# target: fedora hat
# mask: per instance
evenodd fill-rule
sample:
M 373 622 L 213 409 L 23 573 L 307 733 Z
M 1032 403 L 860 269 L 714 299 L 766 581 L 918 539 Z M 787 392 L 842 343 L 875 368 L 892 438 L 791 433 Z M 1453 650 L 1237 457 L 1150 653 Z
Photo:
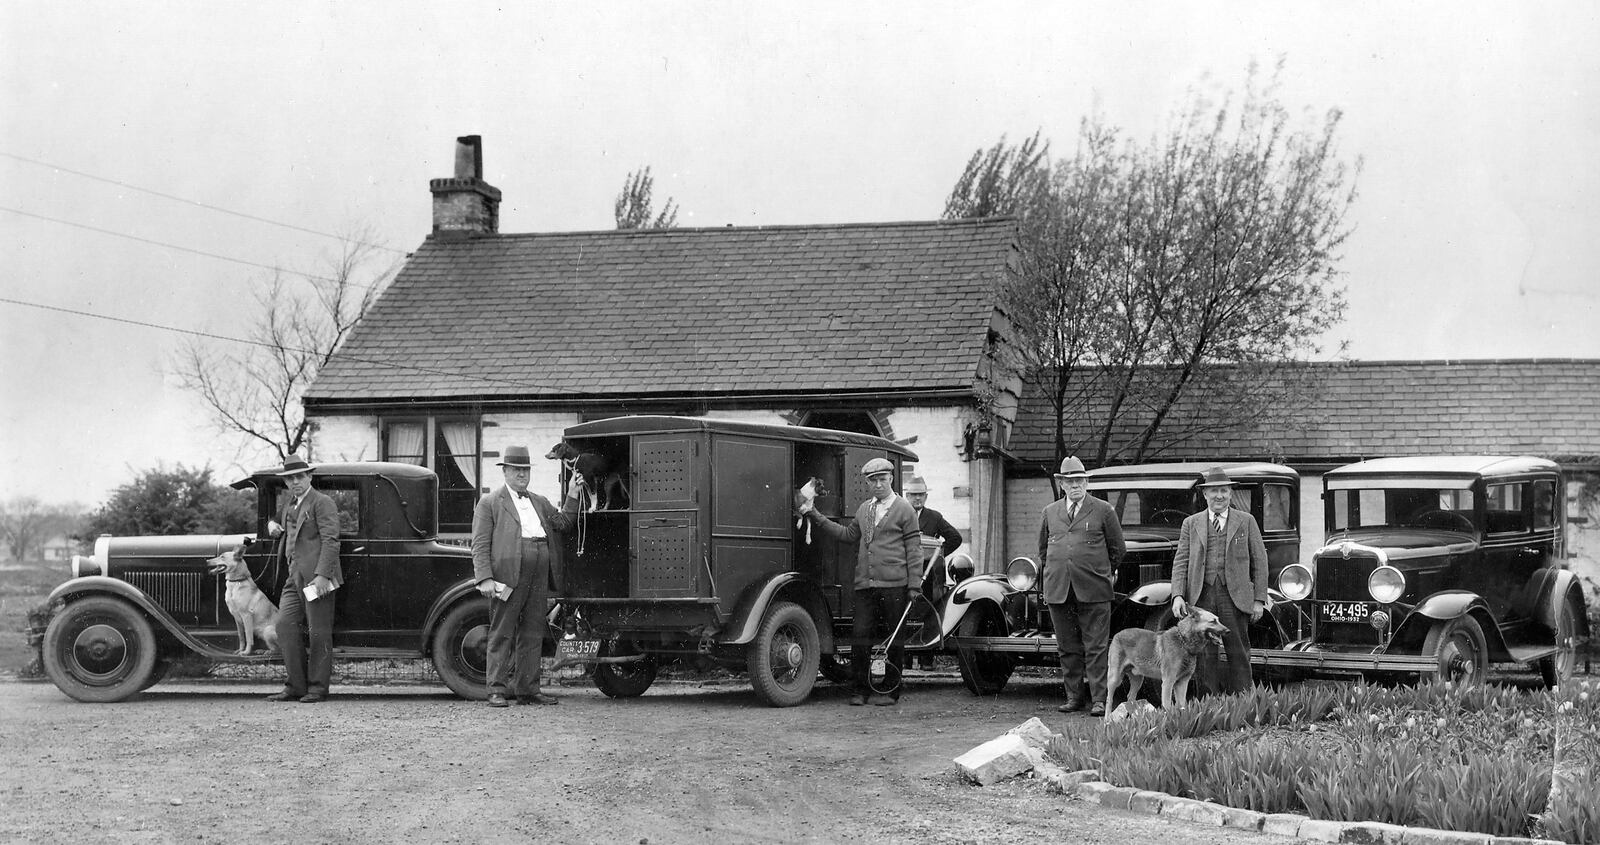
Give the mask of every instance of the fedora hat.
M 861 469 L 861 473 L 864 477 L 868 477 L 882 473 L 894 473 L 894 466 L 892 462 L 884 458 L 873 458 L 865 463 Z
M 526 446 L 515 445 L 506 447 L 501 461 L 497 462 L 496 466 L 506 466 L 518 468 L 531 468 L 531 459 L 529 451 Z
M 1213 487 L 1231 487 L 1234 483 L 1224 470 L 1220 467 L 1212 467 L 1206 471 L 1203 482 L 1198 486 L 1202 488 Z
M 1061 464 L 1060 469 L 1054 476 L 1058 478 L 1068 478 L 1087 477 L 1088 474 L 1082 461 L 1077 456 L 1071 456 L 1064 459 Z
M 285 460 L 282 469 L 274 474 L 278 476 L 289 476 L 298 475 L 304 473 L 311 473 L 315 467 L 296 455 L 290 455 Z
M 907 494 L 927 494 L 928 488 L 924 480 L 919 477 L 914 477 L 904 485 L 904 492 Z

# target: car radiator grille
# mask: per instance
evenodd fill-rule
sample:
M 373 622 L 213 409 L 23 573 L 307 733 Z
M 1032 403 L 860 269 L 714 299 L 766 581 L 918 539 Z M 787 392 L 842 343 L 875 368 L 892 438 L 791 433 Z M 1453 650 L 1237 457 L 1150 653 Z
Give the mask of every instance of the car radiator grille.
M 1366 556 L 1356 556 L 1346 559 L 1336 554 L 1322 556 L 1317 559 L 1314 591 L 1314 598 L 1326 601 L 1369 601 L 1368 579 L 1377 566 L 1376 558 Z
M 135 571 L 123 572 L 122 578 L 139 589 L 174 616 L 181 617 L 198 617 L 200 611 L 203 574 L 199 572 Z

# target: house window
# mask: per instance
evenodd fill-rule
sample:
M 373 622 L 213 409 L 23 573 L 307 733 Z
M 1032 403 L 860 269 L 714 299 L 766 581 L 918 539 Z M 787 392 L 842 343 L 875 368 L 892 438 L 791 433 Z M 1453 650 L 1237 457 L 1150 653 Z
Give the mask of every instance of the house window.
M 478 497 L 480 430 L 478 418 L 427 417 L 385 420 L 382 426 L 382 459 L 432 468 L 439 478 L 438 520 L 440 533 L 466 533 L 471 531 L 473 509 Z

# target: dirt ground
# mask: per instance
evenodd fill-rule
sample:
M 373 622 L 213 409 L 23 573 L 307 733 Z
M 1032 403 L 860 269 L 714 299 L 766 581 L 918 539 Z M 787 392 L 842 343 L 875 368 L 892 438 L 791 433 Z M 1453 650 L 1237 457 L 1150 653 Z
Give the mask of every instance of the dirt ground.
M 553 689 L 562 705 L 494 709 L 453 698 L 441 687 L 411 684 L 335 687 L 332 699 L 318 705 L 274 704 L 263 699 L 277 687 L 258 683 L 164 683 L 125 703 L 102 705 L 75 704 L 48 683 L 0 681 L 0 841 L 143 842 L 615 842 L 628 843 L 768 842 L 925 843 L 1060 841 L 1275 844 L 1277 837 L 1204 827 L 1072 801 L 1029 779 L 976 788 L 955 775 L 951 759 L 1035 715 L 1051 725 L 1087 716 L 1057 714 L 1054 684 L 1021 679 L 996 698 L 973 698 L 953 675 L 911 677 L 904 702 L 895 708 L 848 707 L 845 691 L 822 682 L 808 704 L 782 710 L 759 705 L 744 684 L 660 683 L 639 699 L 610 700 L 582 681 Z

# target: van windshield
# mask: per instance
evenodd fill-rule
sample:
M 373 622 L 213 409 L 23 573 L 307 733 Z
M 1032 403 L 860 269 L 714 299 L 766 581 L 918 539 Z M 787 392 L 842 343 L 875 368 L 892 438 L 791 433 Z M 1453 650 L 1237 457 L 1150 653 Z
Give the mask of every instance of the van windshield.
M 1327 491 L 1331 530 L 1380 528 L 1418 528 L 1475 532 L 1475 506 L 1473 490 L 1461 489 L 1383 487 L 1370 489 L 1339 489 Z

